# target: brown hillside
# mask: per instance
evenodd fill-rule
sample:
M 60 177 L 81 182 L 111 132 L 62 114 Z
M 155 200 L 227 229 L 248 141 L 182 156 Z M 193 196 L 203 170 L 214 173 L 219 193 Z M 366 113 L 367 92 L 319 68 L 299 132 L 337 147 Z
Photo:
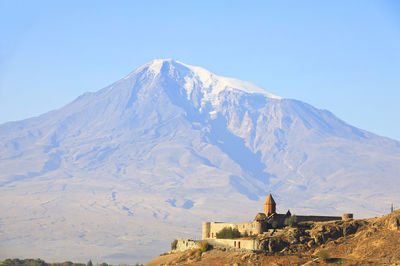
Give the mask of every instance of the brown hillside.
M 362 226 L 358 229 L 356 233 L 348 236 L 339 238 L 335 241 L 328 241 L 324 247 L 329 252 L 334 256 L 338 257 L 351 258 L 365 260 L 369 260 L 381 263 L 400 263 L 400 209 L 382 217 L 362 220 Z

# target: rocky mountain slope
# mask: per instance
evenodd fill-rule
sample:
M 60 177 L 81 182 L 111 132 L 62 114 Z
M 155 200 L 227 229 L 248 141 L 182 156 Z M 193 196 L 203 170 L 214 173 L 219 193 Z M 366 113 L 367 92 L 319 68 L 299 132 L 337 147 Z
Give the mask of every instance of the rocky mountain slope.
M 348 221 L 322 222 L 313 222 L 301 223 L 296 227 L 288 227 L 284 229 L 275 231 L 273 235 L 264 236 L 264 252 L 259 252 L 213 249 L 203 253 L 193 249 L 188 251 L 162 255 L 150 261 L 145 265 L 244 265 L 313 265 L 329 263 L 335 263 L 343 265 L 400 265 L 400 209 L 387 215 L 377 218 Z M 328 255 L 326 263 L 322 260 L 321 251 Z
M 135 262 L 146 260 L 162 252 L 174 237 L 200 237 L 201 222 L 205 220 L 230 221 L 249 221 L 261 210 L 265 197 L 271 190 L 276 196 L 279 213 L 290 208 L 293 214 L 324 214 L 335 215 L 351 211 L 357 216 L 374 216 L 385 211 L 391 202 L 397 203 L 400 180 L 396 177 L 400 171 L 400 142 L 377 136 L 347 124 L 327 111 L 317 109 L 305 103 L 273 95 L 251 83 L 218 76 L 202 68 L 171 60 L 153 60 L 115 83 L 95 93 L 86 93 L 64 107 L 34 118 L 0 125 L 0 212 L 0 248 L 5 256 L 38 257 L 52 261 L 69 260 L 86 261 L 90 258 L 119 263 Z

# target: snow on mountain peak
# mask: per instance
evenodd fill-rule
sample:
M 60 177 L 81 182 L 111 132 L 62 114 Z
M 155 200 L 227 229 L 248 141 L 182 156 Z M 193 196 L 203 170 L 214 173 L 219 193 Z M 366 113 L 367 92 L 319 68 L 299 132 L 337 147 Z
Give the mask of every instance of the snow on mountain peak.
M 170 59 L 155 59 L 140 67 L 126 77 L 124 79 L 128 79 L 144 70 L 148 73 L 151 73 L 155 77 L 161 75 L 164 64 L 168 64 L 168 75 L 173 77 L 174 73 L 179 72 L 179 76 L 185 80 L 183 86 L 186 90 L 188 98 L 189 100 L 192 91 L 196 85 L 203 88 L 202 90 L 205 99 L 209 99 L 214 103 L 220 92 L 227 90 L 237 90 L 249 93 L 255 93 L 262 94 L 269 98 L 278 99 L 282 99 L 282 98 L 266 91 L 253 83 L 232 78 L 219 76 L 204 68 L 198 66 L 194 66 Z
M 188 68 L 192 71 L 194 79 L 201 82 L 204 87 L 209 89 L 210 94 L 218 95 L 221 91 L 226 90 L 238 90 L 243 91 L 247 93 L 256 93 L 263 94 L 269 98 L 279 99 L 283 99 L 282 98 L 271 93 L 270 93 L 254 84 L 250 82 L 240 80 L 233 78 L 219 76 L 213 73 L 208 70 L 198 66 L 194 66 L 188 65 L 178 61 L 176 62 Z M 190 85 L 191 80 L 189 78 L 186 87 Z
M 154 59 L 149 62 L 141 66 L 125 77 L 124 79 L 128 79 L 146 69 L 147 72 L 151 72 L 155 75 L 159 74 L 164 63 L 165 62 L 170 62 L 173 60 L 169 59 Z
M 171 59 L 165 59 L 167 60 L 159 59 L 155 59 L 153 60 L 147 64 L 146 64 L 148 68 L 148 71 L 151 71 L 157 74 L 161 72 L 162 65 L 163 67 L 164 62 L 169 61 L 171 61 Z

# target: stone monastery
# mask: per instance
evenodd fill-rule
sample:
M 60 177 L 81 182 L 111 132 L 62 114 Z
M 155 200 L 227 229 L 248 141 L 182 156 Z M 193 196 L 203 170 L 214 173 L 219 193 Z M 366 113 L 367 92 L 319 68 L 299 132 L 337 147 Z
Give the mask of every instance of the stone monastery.
M 211 222 L 203 222 L 202 229 L 202 239 L 210 239 L 216 238 L 216 233 L 226 227 L 236 228 L 242 234 L 252 235 L 256 235 L 261 234 L 271 228 L 270 226 L 275 223 L 276 227 L 281 227 L 285 226 L 284 222 L 286 218 L 292 217 L 290 211 L 285 214 L 280 214 L 276 213 L 276 204 L 271 194 L 269 194 L 264 204 L 264 213 L 258 213 L 255 218 L 252 222 L 242 223 L 233 223 Z M 303 222 L 312 221 L 316 222 L 321 221 L 329 221 L 347 219 L 352 218 L 352 214 L 343 214 L 341 217 L 337 216 L 300 216 L 296 215 L 297 219 L 297 222 Z
M 239 249 L 256 250 L 260 249 L 259 241 L 255 237 L 232 239 L 225 239 L 217 238 L 217 233 L 226 228 L 237 229 L 241 235 L 252 236 L 256 236 L 268 232 L 268 230 L 274 230 L 277 228 L 281 228 L 285 226 L 285 221 L 292 216 L 289 210 L 286 214 L 280 214 L 276 213 L 276 203 L 271 194 L 269 194 L 264 204 L 264 213 L 258 213 L 252 222 L 235 223 L 215 222 L 202 222 L 202 240 L 207 240 L 211 245 L 216 246 Z M 348 220 L 353 218 L 353 214 L 348 213 L 341 216 L 313 216 L 295 215 L 297 222 L 310 222 L 308 221 L 316 222 L 342 220 Z M 182 251 L 191 248 L 196 247 L 198 241 L 186 239 L 179 239 L 178 241 L 176 250 Z

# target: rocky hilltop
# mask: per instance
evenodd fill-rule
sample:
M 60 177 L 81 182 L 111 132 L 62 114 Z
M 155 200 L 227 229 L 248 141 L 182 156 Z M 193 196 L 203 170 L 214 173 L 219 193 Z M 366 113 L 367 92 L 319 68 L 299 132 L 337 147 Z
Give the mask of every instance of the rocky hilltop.
M 300 265 L 308 263 L 308 265 L 334 262 L 344 265 L 400 265 L 400 209 L 389 214 L 376 218 L 345 221 L 323 222 L 310 222 L 300 223 L 295 227 L 287 227 L 281 230 L 274 230 L 263 235 L 263 252 L 240 251 L 232 249 L 211 249 L 204 252 L 194 249 L 184 252 L 178 252 L 159 256 L 145 265 L 174 265 L 179 264 L 202 265 L 231 265 L 235 264 L 254 265 Z

